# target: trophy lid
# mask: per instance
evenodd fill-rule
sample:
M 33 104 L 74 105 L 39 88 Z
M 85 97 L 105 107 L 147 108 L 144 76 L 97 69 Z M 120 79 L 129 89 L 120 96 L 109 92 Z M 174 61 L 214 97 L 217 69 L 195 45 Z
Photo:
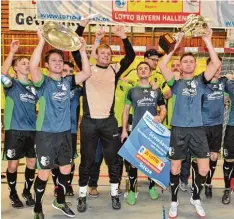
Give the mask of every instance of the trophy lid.
M 82 44 L 81 43 L 79 37 L 74 31 L 67 27 L 59 23 L 51 21 L 48 22 L 43 25 L 44 37 L 46 41 L 47 42 L 54 47 L 61 50 L 68 51 L 75 51 L 79 50 Z

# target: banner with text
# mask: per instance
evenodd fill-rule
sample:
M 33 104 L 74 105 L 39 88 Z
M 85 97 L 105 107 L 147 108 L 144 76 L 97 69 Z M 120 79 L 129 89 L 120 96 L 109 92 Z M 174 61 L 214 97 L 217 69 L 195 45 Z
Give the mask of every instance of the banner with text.
M 94 0 L 73 0 L 59 1 L 37 0 L 37 15 L 38 19 L 60 21 L 78 22 L 85 16 L 98 13 L 100 16 L 93 19 L 95 22 L 99 22 L 103 24 L 119 23 L 123 23 L 126 25 L 134 26 L 139 25 L 159 27 L 178 27 L 178 25 L 184 24 L 188 15 L 192 13 L 211 18 L 210 27 L 218 27 L 229 28 L 234 27 L 234 18 L 233 14 L 234 8 L 234 0 L 188 0 L 121 0 L 102 0 L 98 1 Z
M 169 149 L 170 135 L 170 131 L 165 127 L 161 124 L 156 123 L 153 121 L 154 117 L 147 111 L 143 117 L 133 131 L 119 151 L 119 155 L 121 156 L 153 180 L 164 189 L 168 187 L 170 179 L 170 161 L 166 157 L 167 153 Z

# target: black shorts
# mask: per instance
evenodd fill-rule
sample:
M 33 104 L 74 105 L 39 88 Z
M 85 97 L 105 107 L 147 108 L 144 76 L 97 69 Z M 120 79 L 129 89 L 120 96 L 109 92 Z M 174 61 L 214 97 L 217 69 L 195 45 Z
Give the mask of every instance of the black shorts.
M 36 150 L 38 169 L 53 169 L 56 165 L 61 166 L 63 166 L 71 164 L 73 159 L 72 158 L 72 144 L 71 133 L 70 131 L 71 130 L 59 133 L 53 133 L 38 131 L 36 134 Z
M 5 132 L 5 136 L 4 151 L 3 160 L 18 160 L 25 157 L 30 158 L 34 158 L 36 157 L 34 145 L 35 145 L 35 131 L 26 131 L 12 130 L 8 130 L 6 131 Z
M 77 134 L 72 133 L 71 136 L 72 134 L 72 155 L 73 159 L 77 158 L 78 157 L 77 148 Z
M 234 126 L 227 126 L 226 128 L 224 140 L 223 153 L 224 158 L 227 159 L 234 159 Z
M 206 136 L 205 133 L 204 127 L 177 127 L 173 126 L 171 131 L 170 146 L 168 153 L 168 158 L 172 160 L 182 160 L 186 159 L 188 151 L 189 151 L 192 157 L 197 158 L 209 158 L 210 156 L 209 149 Z
M 223 126 L 221 123 L 220 125 L 210 126 L 204 126 L 208 143 L 208 145 L 211 153 L 212 152 L 220 152 L 222 141 L 222 134 Z

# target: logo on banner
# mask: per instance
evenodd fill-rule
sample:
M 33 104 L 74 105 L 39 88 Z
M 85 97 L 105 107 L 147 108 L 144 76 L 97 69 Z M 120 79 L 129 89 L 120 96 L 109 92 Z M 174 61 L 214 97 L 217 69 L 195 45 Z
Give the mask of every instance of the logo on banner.
M 163 169 L 165 165 L 165 163 L 158 157 L 149 150 L 143 146 L 141 146 L 136 155 L 136 158 L 140 161 L 147 167 L 148 167 L 154 171 L 155 172 L 159 174 Z M 146 169 L 145 167 L 144 169 Z
M 201 4 L 199 0 L 188 0 L 184 1 L 176 0 L 167 0 L 163 1 L 147 0 L 149 1 L 141 0 L 133 0 L 129 1 L 117 0 L 113 0 L 114 4 L 112 4 L 112 18 L 114 21 L 123 22 L 137 23 L 156 24 L 183 24 L 186 22 L 188 14 L 200 14 L 200 4 Z
M 126 0 L 115 0 L 115 5 L 119 8 L 123 8 L 125 6 L 126 2 Z

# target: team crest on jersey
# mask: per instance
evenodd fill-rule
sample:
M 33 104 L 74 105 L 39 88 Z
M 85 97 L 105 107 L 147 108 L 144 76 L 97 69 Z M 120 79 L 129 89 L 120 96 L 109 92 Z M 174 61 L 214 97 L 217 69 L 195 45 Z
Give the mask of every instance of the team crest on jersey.
M 70 91 L 70 98 L 72 99 L 73 98 L 75 94 L 75 90 L 71 90 L 73 91 Z
M 29 90 L 32 94 L 36 95 L 36 91 L 35 87 L 31 86 L 26 86 L 26 89 Z
M 15 149 L 10 150 L 12 149 L 8 149 L 7 152 L 7 157 L 10 158 L 14 158 L 16 154 Z
M 191 88 L 196 88 L 197 86 L 197 81 L 193 80 L 192 82 L 191 80 Z
M 48 166 L 50 162 L 50 158 L 47 156 L 48 157 L 42 156 L 40 162 L 44 167 Z
M 223 84 L 219 84 L 219 90 L 221 90 L 222 92 L 223 88 Z
M 157 96 L 157 92 L 155 91 L 150 91 L 150 95 L 152 98 L 156 98 Z

